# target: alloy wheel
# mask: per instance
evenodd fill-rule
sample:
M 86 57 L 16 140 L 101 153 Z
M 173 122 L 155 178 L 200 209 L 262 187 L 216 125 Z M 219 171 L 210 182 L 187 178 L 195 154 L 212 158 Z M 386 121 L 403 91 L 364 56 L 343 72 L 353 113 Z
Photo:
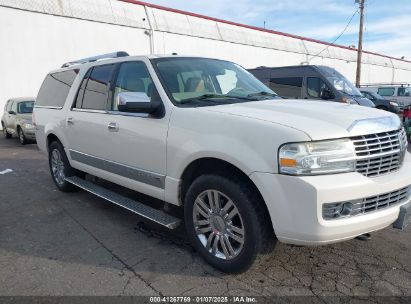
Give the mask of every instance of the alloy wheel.
M 56 181 L 59 185 L 61 185 L 65 182 L 64 164 L 61 153 L 58 149 L 54 149 L 52 152 L 51 157 L 51 165 L 53 176 Z
M 228 196 L 217 190 L 207 190 L 198 195 L 194 203 L 193 214 L 193 221 L 195 228 L 196 234 L 201 243 L 209 253 L 218 258 L 226 260 L 230 260 L 235 258 L 241 253 L 245 239 L 245 232 L 242 218 L 234 202 Z

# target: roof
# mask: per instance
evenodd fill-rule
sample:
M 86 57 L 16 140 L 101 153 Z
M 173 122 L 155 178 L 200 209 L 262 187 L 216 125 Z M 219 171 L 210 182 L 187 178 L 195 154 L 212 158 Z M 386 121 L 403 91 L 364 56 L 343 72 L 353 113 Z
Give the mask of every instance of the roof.
M 185 15 L 213 21 L 227 24 L 250 29 L 264 32 L 268 33 L 302 40 L 321 44 L 340 48 L 357 52 L 358 49 L 345 46 L 337 44 L 334 44 L 327 42 L 311 38 L 301 36 L 278 31 L 271 30 L 259 27 L 243 24 L 222 19 L 212 17 L 204 15 L 171 8 L 163 6 L 141 1 L 135 0 L 118 0 L 120 1 L 162 10 Z M 386 58 L 400 61 L 404 62 L 411 63 L 411 61 L 394 57 L 372 52 L 364 50 L 363 49 L 363 53 L 374 55 Z
M 24 101 L 35 101 L 36 97 L 17 97 L 16 98 L 12 98 L 8 99 L 11 101 L 15 101 L 19 102 Z

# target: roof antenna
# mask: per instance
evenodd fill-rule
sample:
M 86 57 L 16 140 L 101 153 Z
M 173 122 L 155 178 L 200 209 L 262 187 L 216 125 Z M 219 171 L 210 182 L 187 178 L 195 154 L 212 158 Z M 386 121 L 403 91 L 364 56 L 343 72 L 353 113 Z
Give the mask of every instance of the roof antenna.
M 172 55 L 179 55 L 177 53 L 173 52 Z

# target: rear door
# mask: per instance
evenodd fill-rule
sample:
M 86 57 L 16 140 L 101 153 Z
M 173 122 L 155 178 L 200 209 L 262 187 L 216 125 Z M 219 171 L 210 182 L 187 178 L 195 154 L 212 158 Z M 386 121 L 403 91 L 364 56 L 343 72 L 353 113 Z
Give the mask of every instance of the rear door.
M 90 68 L 83 79 L 79 88 L 75 102 L 72 108 L 67 115 L 66 121 L 68 146 L 72 160 L 77 160 L 72 156 L 81 153 L 96 157 L 101 157 L 105 155 L 107 148 L 111 143 L 106 142 L 107 125 L 109 121 L 107 113 L 107 105 L 109 97 L 109 89 L 111 81 L 113 77 L 116 65 L 114 64 L 101 65 Z

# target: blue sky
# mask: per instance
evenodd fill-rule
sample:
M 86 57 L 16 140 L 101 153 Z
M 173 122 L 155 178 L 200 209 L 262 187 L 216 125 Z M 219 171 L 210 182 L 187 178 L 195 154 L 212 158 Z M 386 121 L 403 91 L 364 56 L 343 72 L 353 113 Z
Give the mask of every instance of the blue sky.
M 205 1 L 181 0 L 146 0 L 148 2 L 228 20 L 251 25 L 262 27 L 266 20 L 266 28 L 309 37 L 331 42 L 343 31 L 350 18 L 358 8 L 354 0 L 233 0 L 209 0 Z M 364 45 L 364 49 L 396 57 L 405 56 L 406 59 L 411 60 L 411 0 L 366 0 L 366 11 Z M 359 14 L 356 14 L 346 32 L 336 43 L 348 46 L 358 44 Z

